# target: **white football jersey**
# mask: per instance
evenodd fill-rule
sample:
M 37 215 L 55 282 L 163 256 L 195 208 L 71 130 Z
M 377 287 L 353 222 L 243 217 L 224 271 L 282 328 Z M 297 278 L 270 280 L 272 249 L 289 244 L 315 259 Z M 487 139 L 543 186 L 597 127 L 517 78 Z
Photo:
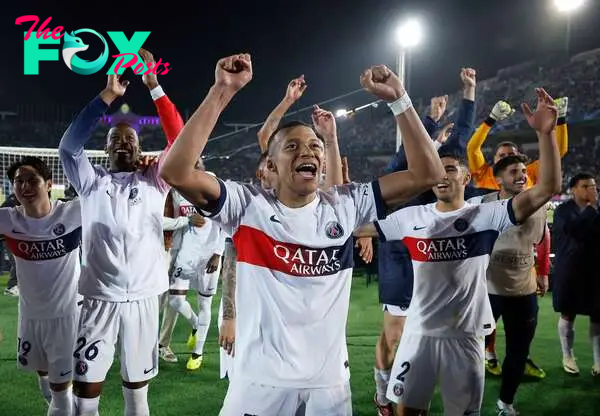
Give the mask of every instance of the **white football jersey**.
M 294 388 L 315 388 L 341 385 L 349 379 L 346 343 L 346 330 L 353 262 L 353 230 L 360 225 L 373 221 L 384 213 L 378 181 L 371 184 L 352 184 L 335 187 L 326 192 L 319 191 L 316 198 L 306 206 L 294 209 L 283 206 L 271 193 L 260 188 L 228 181 L 221 183 L 221 196 L 213 211 L 213 218 L 227 234 L 232 235 L 237 251 L 236 307 L 237 311 L 235 372 L 236 378 L 263 385 Z
M 207 218 L 205 224 L 201 227 L 195 227 L 191 225 L 175 230 L 173 237 L 173 250 L 177 250 L 177 264 L 180 266 L 184 264 L 190 269 L 196 270 L 204 259 L 210 258 L 214 254 L 222 255 L 224 250 L 225 236 L 218 224 Z M 173 190 L 172 195 L 175 215 L 186 217 L 198 212 L 194 206 L 180 194 Z
M 53 201 L 51 213 L 42 218 L 27 217 L 22 206 L 11 208 L 0 208 L 0 233 L 5 236 L 6 245 L 14 256 L 19 288 L 19 312 L 22 319 L 50 319 L 72 315 L 76 312 L 78 299 L 77 288 L 80 272 L 79 250 L 81 239 L 81 218 L 80 203 L 77 199 L 69 202 Z
M 461 208 L 451 212 L 441 212 L 436 209 L 435 203 L 422 206 L 415 206 L 402 209 L 375 223 L 381 238 L 386 241 L 401 240 L 410 252 L 414 273 L 413 297 L 409 308 L 405 331 L 428 336 L 445 337 L 479 336 L 490 334 L 495 327 L 486 287 L 486 271 L 494 244 L 500 233 L 515 224 L 511 198 L 479 205 L 466 204 Z
M 167 264 L 164 260 L 163 221 L 164 206 L 169 187 L 159 176 L 159 167 L 163 159 L 161 155 L 158 162 L 143 171 L 113 173 L 101 166 L 92 166 L 83 151 L 72 157 L 60 157 L 67 177 L 78 193 L 81 200 L 83 241 L 82 271 L 79 288 L 80 293 L 86 297 L 113 302 L 135 301 L 164 293 L 168 288 Z

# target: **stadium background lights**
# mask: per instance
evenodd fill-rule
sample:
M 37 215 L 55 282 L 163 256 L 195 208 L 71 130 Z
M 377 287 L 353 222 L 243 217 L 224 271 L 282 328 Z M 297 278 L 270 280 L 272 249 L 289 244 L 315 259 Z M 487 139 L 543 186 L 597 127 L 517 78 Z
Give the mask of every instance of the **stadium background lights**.
M 585 0 L 554 0 L 554 3 L 559 12 L 568 13 L 570 13 L 580 8 L 585 2 Z

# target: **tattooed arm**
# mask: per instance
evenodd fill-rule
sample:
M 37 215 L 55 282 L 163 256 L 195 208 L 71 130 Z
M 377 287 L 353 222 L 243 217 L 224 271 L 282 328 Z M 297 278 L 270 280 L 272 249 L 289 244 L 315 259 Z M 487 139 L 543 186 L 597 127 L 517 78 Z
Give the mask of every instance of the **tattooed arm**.
M 233 354 L 233 346 L 235 338 L 235 320 L 236 316 L 235 303 L 236 273 L 237 253 L 234 245 L 232 241 L 227 239 L 225 243 L 225 247 L 223 255 L 223 266 L 222 278 L 223 282 L 222 293 L 222 298 L 223 318 L 219 333 L 219 345 L 226 350 L 228 354 Z

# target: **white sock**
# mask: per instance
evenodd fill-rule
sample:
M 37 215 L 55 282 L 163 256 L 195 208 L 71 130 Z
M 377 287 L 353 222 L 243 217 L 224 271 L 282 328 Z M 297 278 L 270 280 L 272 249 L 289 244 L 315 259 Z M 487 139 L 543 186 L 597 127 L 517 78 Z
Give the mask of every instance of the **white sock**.
M 92 398 L 82 398 L 74 395 L 75 409 L 75 416 L 99 416 L 98 410 L 99 406 L 100 397 Z
M 491 352 L 486 350 L 485 353 L 485 359 L 488 360 L 497 360 L 497 356 L 496 352 Z
M 514 408 L 512 404 L 508 404 L 503 402 L 502 400 L 498 399 L 497 403 L 497 407 L 500 409 L 504 409 L 513 410 L 514 412 Z
M 600 323 L 590 322 L 589 333 L 593 351 L 593 360 L 595 366 L 600 366 Z
M 72 386 L 70 386 L 66 389 L 61 391 L 51 391 L 52 397 L 51 403 L 48 408 L 47 416 L 72 416 L 74 413 L 74 406 L 72 390 Z
M 560 339 L 561 347 L 564 358 L 572 358 L 575 332 L 574 329 L 574 323 L 566 320 L 560 317 L 558 323 L 558 331 Z
M 149 416 L 150 414 L 147 397 L 148 391 L 148 385 L 144 385 L 146 386 L 136 389 L 130 389 L 126 387 L 122 387 L 125 404 L 125 409 L 124 416 Z
M 198 302 L 198 312 L 197 321 L 196 344 L 193 353 L 199 355 L 203 355 L 203 349 L 207 336 L 211 320 L 211 312 L 212 296 L 204 296 L 199 293 L 197 298 Z
M 162 322 L 159 337 L 159 345 L 164 346 L 169 346 L 171 342 L 173 332 L 177 321 L 178 313 L 173 307 L 171 307 L 168 301 L 168 294 L 167 296 L 167 301 L 166 305 L 163 310 Z
M 198 317 L 194 312 L 189 303 L 186 299 L 185 295 L 169 295 L 169 302 L 172 308 L 179 313 L 189 321 L 193 329 L 196 329 Z
M 51 391 L 50 389 L 49 380 L 48 376 L 38 376 L 38 382 L 39 388 L 43 396 L 49 405 L 50 401 L 51 403 L 52 397 Z
M 386 397 L 390 376 L 391 370 L 381 370 L 374 367 L 374 377 L 376 385 L 376 399 L 379 405 L 386 405 L 391 402 Z

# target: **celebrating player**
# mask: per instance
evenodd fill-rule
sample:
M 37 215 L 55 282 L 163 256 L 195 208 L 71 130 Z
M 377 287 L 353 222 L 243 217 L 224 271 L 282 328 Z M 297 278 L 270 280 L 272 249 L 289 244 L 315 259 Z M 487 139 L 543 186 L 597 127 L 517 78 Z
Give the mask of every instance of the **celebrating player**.
M 98 413 L 99 398 L 106 375 L 114 359 L 115 349 L 119 349 L 125 406 L 125 415 L 149 414 L 147 398 L 148 381 L 158 373 L 158 297 L 168 289 L 167 265 L 164 260 L 163 233 L 162 227 L 164 204 L 169 187 L 157 174 L 163 158 L 143 171 L 136 171 L 136 165 L 140 152 L 139 138 L 135 128 L 125 124 L 118 124 L 108 132 L 106 149 L 110 163 L 110 169 L 91 165 L 83 149 L 96 123 L 114 101 L 125 94 L 128 83 L 111 74 L 108 78 L 106 88 L 79 113 L 63 136 L 59 146 L 59 154 L 66 176 L 79 194 L 81 202 L 83 229 L 83 267 L 79 289 L 84 298 L 74 359 L 75 363 L 74 392 L 78 415 L 94 415 Z M 175 107 L 164 93 L 155 76 L 150 73 L 142 78 L 149 89 L 165 129 L 178 131 L 183 123 Z M 141 50 L 140 54 L 149 66 L 155 60 L 148 52 Z
M 14 208 L 0 208 L 0 234 L 5 235 L 6 244 L 15 258 L 20 289 L 18 339 L 17 353 L 19 368 L 38 372 L 40 390 L 49 404 L 48 416 L 67 416 L 73 414 L 71 381 L 72 375 L 72 356 L 79 317 L 77 288 L 80 272 L 79 249 L 81 237 L 80 201 L 62 202 L 49 200 L 52 181 L 50 168 L 38 157 L 25 157 L 9 167 L 7 174 L 14 188 L 15 195 L 21 205 Z
M 187 123 L 167 156 L 161 169 L 161 175 L 190 201 L 207 213 L 233 238 L 238 252 L 236 302 L 237 309 L 235 375 L 230 384 L 221 414 L 294 415 L 300 406 L 305 406 L 306 415 L 351 415 L 351 405 L 345 332 L 350 292 L 353 229 L 384 215 L 386 204 L 396 204 L 421 192 L 441 180 L 443 173 L 440 161 L 398 77 L 384 66 L 373 67 L 363 73 L 361 80 L 364 87 L 389 102 L 405 139 L 410 169 L 384 177 L 370 184 L 353 184 L 337 186 L 326 192 L 318 191 L 319 179 L 323 168 L 324 150 L 323 142 L 310 126 L 297 122 L 279 126 L 268 142 L 267 169 L 276 177 L 274 193 L 253 186 L 221 181 L 193 168 L 196 160 L 202 152 L 219 116 L 231 99 L 253 77 L 250 55 L 244 54 L 221 59 L 216 67 L 216 81 L 204 101 Z
M 376 229 L 383 240 L 402 240 L 410 251 L 414 269 L 414 289 L 408 316 L 392 370 L 387 395 L 389 399 L 397 403 L 400 415 L 421 415 L 427 412 L 436 382 L 440 381 L 445 413 L 461 415 L 479 412 L 483 396 L 484 376 L 484 348 L 482 336 L 489 334 L 495 325 L 486 290 L 486 270 L 491 252 L 498 235 L 513 225 L 521 223 L 543 206 L 560 187 L 561 178 L 559 154 L 554 135 L 557 111 L 551 98 L 543 89 L 537 89 L 538 105 L 534 113 L 524 104 L 523 110 L 530 125 L 538 134 L 541 159 L 541 182 L 534 187 L 511 198 L 479 205 L 472 205 L 464 201 L 464 191 L 471 178 L 465 162 L 452 154 L 441 158 L 446 170 L 446 178 L 433 188 L 438 201 L 433 204 L 402 209 L 385 219 L 367 227 L 372 234 Z
M 538 288 L 545 292 L 544 279 L 539 275 L 534 276 L 534 246 L 543 240 L 546 228 L 546 207 L 543 206 L 519 226 L 511 228 L 499 236 L 494 245 L 487 271 L 487 288 L 495 322 L 502 316 L 506 338 L 506 355 L 502 368 L 502 380 L 497 408 L 499 414 L 512 414 L 514 397 L 519 386 L 524 373 L 531 343 L 535 334 L 538 313 L 537 296 Z M 498 201 L 514 197 L 526 189 L 527 179 L 527 158 L 521 155 L 503 157 L 494 166 L 494 174 L 501 187 L 500 191 L 488 194 L 482 197 L 470 199 L 470 203 Z

